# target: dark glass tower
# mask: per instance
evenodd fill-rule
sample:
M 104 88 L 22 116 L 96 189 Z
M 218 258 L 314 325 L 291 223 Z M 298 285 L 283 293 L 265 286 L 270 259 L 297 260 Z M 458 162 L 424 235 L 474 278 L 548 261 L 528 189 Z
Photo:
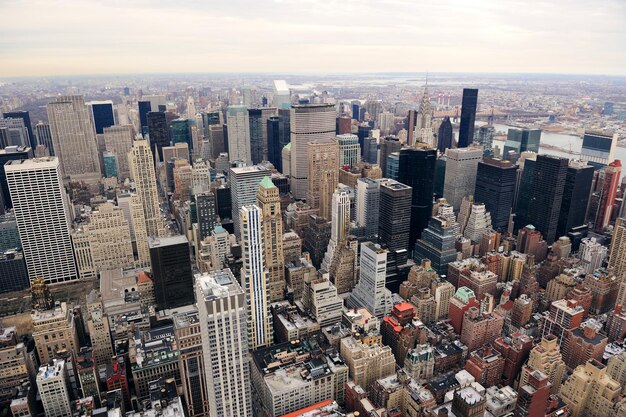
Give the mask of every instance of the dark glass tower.
M 144 135 L 147 131 L 148 126 L 147 121 L 147 114 L 152 111 L 150 101 L 138 101 L 138 109 L 142 135 Z
M 577 162 L 572 162 L 567 170 L 562 202 L 557 229 L 557 237 L 565 236 L 572 228 L 585 224 L 585 217 L 594 176 L 594 167 Z
M 8 209 L 13 208 L 4 167 L 7 162 L 14 160 L 21 160 L 28 159 L 33 157 L 33 152 L 31 148 L 22 148 L 11 150 L 11 148 L 0 150 L 0 200 L 0 214 L 4 214 L 4 207 Z
M 386 246 L 390 252 L 398 252 L 403 251 L 406 258 L 411 228 L 411 202 L 413 191 L 411 187 L 397 181 L 389 179 L 385 179 L 380 182 L 379 223 L 378 234 L 380 243 Z
M 30 146 L 33 150 L 36 149 L 37 144 L 35 136 L 33 132 L 30 116 L 28 111 L 13 111 L 9 112 L 3 113 L 3 117 L 6 118 L 22 119 L 26 128 L 28 132 Z
M 478 89 L 471 89 L 465 88 L 463 91 L 459 137 L 458 147 L 461 148 L 468 147 L 473 142 L 474 134 L 475 120 L 477 107 Z
M 187 119 L 178 118 L 180 119 L 173 120 L 170 127 L 171 133 L 172 144 L 181 143 L 187 143 L 189 150 L 191 156 L 193 149 L 193 142 L 190 129 L 189 123 Z
M 113 104 L 105 102 L 95 102 L 90 104 L 92 111 L 93 117 L 96 134 L 103 134 L 103 129 L 107 127 L 113 126 L 115 123 L 114 119 Z
M 194 194 L 196 222 L 198 226 L 200 238 L 202 240 L 209 236 L 216 226 L 216 203 L 214 194 L 210 192 L 204 192 Z
M 150 144 L 156 161 L 157 152 L 158 154 L 159 160 L 163 161 L 163 155 L 162 148 L 165 146 L 170 146 L 170 140 L 166 117 L 165 113 L 159 112 L 149 112 L 147 115 L 147 122 Z M 153 151 L 156 146 L 156 153 Z
M 435 169 L 434 184 L 434 189 L 433 191 L 435 199 L 443 198 L 444 189 L 445 181 L 445 173 L 447 160 L 445 156 L 437 158 Z
M 542 233 L 546 242 L 550 245 L 555 241 L 558 222 L 560 213 L 568 166 L 568 159 L 549 155 L 538 155 L 534 175 L 533 185 L 528 208 L 528 215 L 529 223 Z
M 515 232 L 529 224 L 528 212 L 530 199 L 534 181 L 534 176 L 536 161 L 531 159 L 526 159 L 524 162 L 523 169 L 521 173 L 518 188 L 516 194 L 516 204 L 515 213 L 514 230 Z
M 363 157 L 364 156 L 365 142 L 365 138 L 368 137 L 372 128 L 370 125 L 366 124 L 359 124 L 357 133 L 359 145 L 361 150 L 361 155 L 359 156 Z
M 190 258 L 189 242 L 184 235 L 170 237 L 158 238 L 149 238 L 149 249 L 154 282 L 154 289 L 157 307 L 159 310 L 179 307 L 195 303 L 194 296 L 193 277 Z
M 448 263 L 456 261 L 457 253 L 455 246 L 456 240 L 460 233 L 460 227 L 453 218 L 448 218 L 440 216 L 435 216 L 430 219 L 428 227 L 422 232 L 422 238 L 417 241 L 415 245 L 413 257 L 414 261 L 419 264 L 426 259 L 430 260 L 432 264 L 432 268 L 440 275 L 446 275 L 448 270 Z
M 443 120 L 439 128 L 437 138 L 437 148 L 440 153 L 445 153 L 445 150 L 452 147 L 453 139 L 453 129 L 452 124 L 449 117 L 447 115 Z
M 51 157 L 55 155 L 54 150 L 50 128 L 49 124 L 44 123 L 40 121 L 35 127 L 36 136 L 37 138 L 36 143 L 39 145 L 45 145 Z M 33 150 L 37 148 L 35 147 Z
M 387 171 L 387 159 L 390 154 L 395 152 L 399 152 L 402 146 L 402 145 L 397 137 L 389 136 L 381 140 L 380 141 L 380 158 L 379 165 L 383 174 L 386 175 Z
M 263 161 L 263 152 L 264 148 L 263 139 L 263 115 L 261 109 L 248 109 L 250 132 L 250 145 L 251 159 L 253 164 L 257 164 Z
M 541 137 L 541 130 L 537 129 L 509 129 L 507 135 L 507 141 L 505 142 L 503 154 L 504 159 L 514 159 L 510 157 L 511 153 L 518 156 L 523 152 L 530 151 L 537 153 L 539 152 L 540 141 Z
M 278 109 L 278 116 L 270 117 L 267 122 L 268 146 L 268 158 L 269 160 L 279 172 L 283 173 L 282 158 L 282 151 L 285 146 L 290 143 L 290 113 L 289 109 Z
M 398 181 L 412 187 L 411 221 L 409 241 L 409 246 L 408 250 L 411 250 L 417 239 L 421 238 L 421 233 L 427 226 L 432 213 L 432 209 L 434 192 L 434 181 L 437 153 L 435 149 L 431 148 L 408 148 L 400 150 Z
M 513 204 L 517 179 L 517 171 L 518 167 L 510 162 L 492 158 L 485 158 L 478 164 L 474 198 L 476 202 L 484 203 L 486 210 L 491 213 L 492 223 L 492 227 L 498 231 L 507 231 L 509 218 Z

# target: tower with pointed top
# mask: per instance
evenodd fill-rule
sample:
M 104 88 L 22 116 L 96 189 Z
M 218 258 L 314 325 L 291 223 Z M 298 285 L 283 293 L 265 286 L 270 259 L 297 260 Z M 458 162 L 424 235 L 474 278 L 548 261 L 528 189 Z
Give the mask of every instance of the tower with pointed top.
M 426 84 L 418 112 L 415 128 L 414 138 L 418 142 L 426 143 L 431 146 L 437 146 L 434 142 L 434 136 L 432 126 L 432 115 L 433 111 L 430 102 L 427 83 Z
M 263 242 L 265 249 L 265 261 L 269 276 L 269 285 L 270 301 L 273 302 L 284 300 L 285 280 L 284 274 L 283 233 L 282 216 L 279 192 L 278 188 L 274 185 L 269 177 L 265 176 L 261 182 L 257 194 L 257 204 L 262 212 L 263 222 L 264 238 Z

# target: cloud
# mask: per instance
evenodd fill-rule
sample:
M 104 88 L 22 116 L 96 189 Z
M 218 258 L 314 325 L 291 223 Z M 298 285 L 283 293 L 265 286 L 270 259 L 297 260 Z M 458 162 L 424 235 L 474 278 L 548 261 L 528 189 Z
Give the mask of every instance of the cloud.
M 530 1 L 464 0 L 274 0 L 189 1 L 179 4 L 162 0 L 62 0 L 50 1 L 0 0 L 0 15 L 5 16 L 0 32 L 0 76 L 145 73 L 156 72 L 371 72 L 379 71 L 544 72 L 624 74 L 626 66 L 626 30 L 623 26 L 626 16 L 626 4 L 620 0 L 591 2 L 579 0 Z

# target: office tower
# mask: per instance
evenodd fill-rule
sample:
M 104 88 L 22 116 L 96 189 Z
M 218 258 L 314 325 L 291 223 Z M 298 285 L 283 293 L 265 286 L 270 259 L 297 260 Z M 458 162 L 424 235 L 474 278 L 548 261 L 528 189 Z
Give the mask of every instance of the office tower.
M 10 161 L 4 167 L 19 231 L 30 280 L 41 277 L 49 284 L 69 281 L 77 278 L 69 227 L 70 210 L 62 181 L 58 159 L 54 157 Z
M 117 158 L 114 153 L 107 151 L 102 152 L 103 171 L 103 175 L 107 178 L 118 177 L 118 167 Z
M 115 121 L 113 107 L 113 102 L 109 100 L 107 101 L 93 101 L 85 103 L 90 109 L 93 119 L 94 127 L 97 134 L 103 134 L 104 128 L 110 127 L 114 125 Z
M 491 213 L 492 227 L 497 231 L 506 231 L 507 229 L 512 208 L 515 191 L 518 167 L 510 162 L 493 158 L 485 158 L 478 162 L 474 195 L 475 201 L 484 203 L 486 210 Z
M 620 160 L 615 160 L 600 170 L 598 174 L 598 188 L 595 193 L 599 194 L 598 208 L 595 214 L 594 228 L 596 232 L 601 232 L 611 223 L 612 214 L 621 174 L 621 164 Z
M 495 134 L 495 129 L 493 125 L 488 124 L 480 127 L 476 133 L 474 140 L 474 143 L 481 145 L 484 151 L 483 155 L 493 157 L 494 156 L 493 145 L 493 138 Z
M 384 111 L 379 114 L 376 120 L 378 129 L 379 129 L 382 135 L 387 135 L 391 133 L 394 129 L 394 121 L 395 119 L 394 114 L 388 111 Z
M 379 165 L 384 176 L 388 171 L 387 164 L 389 155 L 400 151 L 402 145 L 398 138 L 389 136 L 384 138 L 380 140 L 380 161 Z
M 68 417 L 72 416 L 72 409 L 70 403 L 70 394 L 67 385 L 69 381 L 65 361 L 56 359 L 51 363 L 46 363 L 39 368 L 36 378 L 38 392 L 41 399 L 46 416 L 51 417 Z
M 102 365 L 106 365 L 111 363 L 111 359 L 114 355 L 111 337 L 109 318 L 104 312 L 101 298 L 99 293 L 95 290 L 86 296 L 88 316 L 87 323 L 87 327 L 91 341 L 92 346 L 93 358 L 97 368 Z
M 250 131 L 250 124 L 247 106 L 237 105 L 228 107 L 226 119 L 227 119 L 227 129 L 229 161 L 233 162 L 238 161 L 248 164 L 252 164 L 251 154 Z
M 319 215 L 324 218 L 330 219 L 331 202 L 332 196 L 338 184 L 338 155 L 339 151 L 337 142 L 322 142 L 312 141 L 307 144 L 308 152 L 308 175 L 307 203 L 313 208 L 319 210 Z
M 472 89 L 464 88 L 463 91 L 459 135 L 458 148 L 464 148 L 469 146 L 473 142 L 475 123 L 475 119 L 477 107 L 478 89 Z
M 517 402 L 515 408 L 515 417 L 527 417 L 545 415 L 550 393 L 551 384 L 547 375 L 539 370 L 533 370 L 529 375 L 526 383 L 519 386 Z
M 47 105 L 47 110 L 55 154 L 59 158 L 62 176 L 67 177 L 90 175 L 99 178 L 100 168 L 95 134 L 88 108 L 85 104 L 82 96 L 62 96 Z
M 538 155 L 534 173 L 533 184 L 528 204 L 528 224 L 533 224 L 543 235 L 547 243 L 551 244 L 555 241 L 559 215 L 561 208 L 566 176 L 568 167 L 568 159 L 547 155 Z
M 566 176 L 560 213 L 557 228 L 557 237 L 564 236 L 573 228 L 585 224 L 585 218 L 594 175 L 594 168 L 585 162 L 570 160 Z
M 358 126 L 357 131 L 357 135 L 361 152 L 361 156 L 362 158 L 365 154 L 365 139 L 369 137 L 371 133 L 372 128 L 369 124 L 365 123 L 363 123 Z
M 26 147 L 30 146 L 30 143 L 28 130 L 24 123 L 24 120 L 20 118 L 0 118 L 0 147 L 4 148 L 8 146 Z
M 413 253 L 413 258 L 418 264 L 425 260 L 430 260 L 432 264 L 432 268 L 441 275 L 446 275 L 448 270 L 448 263 L 455 261 L 457 257 L 457 252 L 455 247 L 455 243 L 460 233 L 460 229 L 453 214 L 451 216 L 439 215 L 431 217 L 428 227 L 423 231 L 421 239 L 417 240 Z
M 31 319 L 33 327 L 32 335 L 40 362 L 47 363 L 54 358 L 62 357 L 66 357 L 73 352 L 77 352 L 79 347 L 79 341 L 77 335 L 77 323 L 76 323 L 73 309 L 64 302 L 48 309 L 36 309 L 31 312 Z
M 176 308 L 193 303 L 193 279 L 191 266 L 189 242 L 184 235 L 170 237 L 150 238 L 148 242 L 150 253 L 150 260 L 153 274 L 156 303 L 159 310 Z
M 334 283 L 340 293 L 347 292 L 351 290 L 354 284 L 354 267 L 355 251 L 352 251 L 352 268 L 340 268 L 339 264 L 348 243 L 348 234 L 350 226 L 350 201 L 349 194 L 345 191 L 337 190 L 333 193 L 331 207 L 332 209 L 331 234 L 324 258 L 321 265 L 321 269 L 329 273 L 331 281 Z M 346 252 L 346 256 L 350 256 L 350 254 Z M 347 263 L 349 267 L 349 259 Z
M 291 97 L 289 87 L 285 80 L 273 80 L 273 95 L 272 102 L 273 106 L 279 109 L 289 109 L 291 105 Z
M 472 147 L 452 149 L 446 150 L 446 161 L 444 191 L 444 197 L 453 207 L 455 211 L 459 210 L 463 198 L 474 193 L 476 181 L 478 163 L 482 160 L 483 152 L 481 148 L 472 146 Z
M 215 195 L 207 190 L 203 192 L 193 192 L 193 198 L 195 205 L 195 222 L 198 226 L 199 239 L 202 240 L 209 236 L 214 229 L 217 222 L 217 217 Z
M 282 151 L 285 146 L 290 143 L 290 111 L 287 109 L 278 109 L 278 115 L 267 118 L 267 125 L 268 159 L 280 173 L 286 173 L 285 169 L 289 170 L 289 167 L 283 167 L 282 158 Z
M 27 130 L 29 139 L 27 146 L 29 146 L 33 149 L 35 149 L 37 145 L 37 141 L 33 131 L 30 115 L 28 111 L 12 111 L 8 112 L 4 112 L 2 116 L 4 118 L 21 119 L 25 123 L 23 123 Z
M 349 374 L 354 384 L 359 385 L 364 391 L 370 391 L 377 380 L 395 373 L 396 365 L 395 359 L 391 348 L 380 343 L 366 344 L 352 336 L 341 339 L 340 344 L 340 354 L 349 369 Z
M 434 184 L 434 176 L 436 160 L 436 150 L 431 148 L 409 148 L 400 150 L 399 177 L 399 182 L 413 188 L 412 196 L 411 211 L 410 233 L 408 245 L 408 250 L 412 251 L 413 246 L 418 238 L 420 238 L 423 230 L 427 225 L 432 211 Z
M 303 246 L 303 250 L 309 253 L 311 261 L 316 268 L 320 268 L 331 236 L 331 222 L 324 218 L 315 214 L 310 214 L 305 218 L 308 220 L 308 224 L 302 226 L 304 237 Z M 311 210 L 310 211 L 315 212 L 315 210 Z
M 166 161 L 163 155 L 162 148 L 170 145 L 170 137 L 168 125 L 165 112 L 148 112 L 146 116 L 147 129 L 149 137 L 150 147 L 152 152 L 157 152 L 153 155 L 156 162 L 158 154 L 158 160 L 162 161 Z
M 360 157 L 361 153 L 359 145 L 358 136 L 353 134 L 341 134 L 336 136 L 336 138 L 339 148 L 339 166 L 353 166 L 360 162 Z
M 26 148 L 8 147 L 4 149 L 0 149 L 0 192 L 1 190 L 0 199 L 0 213 L 4 213 L 5 208 L 9 209 L 13 207 L 11 196 L 4 167 L 7 162 L 23 160 L 33 157 L 32 149 L 28 147 Z
M 50 156 L 55 156 L 55 154 L 50 127 L 50 125 L 46 123 L 39 121 L 35 127 L 35 131 L 38 145 L 44 145 L 48 150 Z
M 130 178 L 130 170 L 128 157 L 128 153 L 131 151 L 133 143 L 133 135 L 132 126 L 128 125 L 122 126 L 114 126 L 103 128 L 103 134 L 106 151 L 107 151 L 115 155 L 117 163 L 117 171 L 119 180 L 123 182 L 126 178 Z
M 419 108 L 415 125 L 415 131 L 413 136 L 414 142 L 424 143 L 432 147 L 436 147 L 435 139 L 432 124 L 432 115 L 433 111 L 431 106 L 427 88 L 426 85 L 424 92 Z
M 226 148 L 225 139 L 225 130 L 223 125 L 208 125 L 208 133 L 203 143 L 202 154 L 204 159 L 217 159 L 221 154 L 225 152 Z
M 390 313 L 392 306 L 391 292 L 385 287 L 386 279 L 387 256 L 388 251 L 371 242 L 365 242 L 361 244 L 360 267 L 360 278 L 347 302 L 348 306 L 353 308 L 360 307 L 365 307 L 376 316 L 380 318 Z
M 527 363 L 522 370 L 520 378 L 520 387 L 528 383 L 530 374 L 535 371 L 539 371 L 545 374 L 548 378 L 551 385 L 551 392 L 554 394 L 558 393 L 564 376 L 566 373 L 566 365 L 562 358 L 556 336 L 548 335 L 542 338 L 539 344 L 531 349 Z
M 370 178 L 360 178 L 357 180 L 356 199 L 356 222 L 357 226 L 360 230 L 358 234 L 365 239 L 371 241 L 376 241 L 378 234 L 380 210 L 380 183 Z
M 561 389 L 560 396 L 563 401 L 567 404 L 571 413 L 572 417 L 599 417 L 612 415 L 614 405 L 619 401 L 621 386 L 607 374 L 606 366 L 596 360 L 592 360 L 576 368 L 571 376 L 566 380 Z
M 616 221 L 611 242 L 609 256 L 608 269 L 614 273 L 617 277 L 621 277 L 622 280 L 626 279 L 626 218 L 618 218 Z
M 265 176 L 261 182 L 256 197 L 258 206 L 261 210 L 263 219 L 262 223 L 263 227 L 265 264 L 269 274 L 269 286 L 270 302 L 275 302 L 284 299 L 285 287 L 283 242 L 282 240 L 283 230 L 282 214 L 278 189 L 272 182 L 268 176 Z
M 303 199 L 307 198 L 309 169 L 308 164 L 308 144 L 314 141 L 321 144 L 331 143 L 335 143 L 335 112 L 334 105 L 330 104 L 307 104 L 303 105 L 294 105 L 291 109 L 290 121 L 291 125 L 291 165 L 290 169 L 291 181 L 291 190 L 295 199 Z
M 528 214 L 530 199 L 533 187 L 537 154 L 530 153 L 521 155 L 524 157 L 517 161 L 520 168 L 518 172 L 518 184 L 514 201 L 515 211 L 514 228 L 514 232 L 529 224 L 529 219 Z
M 614 156 L 618 135 L 606 133 L 599 131 L 585 131 L 583 138 L 583 142 L 581 150 L 581 160 L 587 162 L 591 165 L 597 167 L 605 166 L 614 160 Z
M 541 136 L 541 130 L 537 129 L 509 129 L 507 135 L 507 140 L 505 143 L 503 153 L 503 159 L 512 160 L 510 159 L 516 160 L 522 152 L 530 151 L 535 153 L 539 153 L 539 149 Z
M 141 202 L 143 210 L 143 216 L 145 220 L 147 237 L 158 237 L 165 236 L 165 227 L 164 220 L 160 211 L 155 170 L 153 163 L 153 156 L 147 140 L 135 140 L 131 150 L 128 155 L 130 171 L 135 183 L 136 192 Z M 144 241 L 144 236 L 136 236 L 137 241 L 141 238 Z
M 337 117 L 336 122 L 336 135 L 351 134 L 352 132 L 352 120 L 349 116 L 344 114 L 344 115 Z
M 239 216 L 241 208 L 246 205 L 255 204 L 256 200 L 256 194 L 260 183 L 263 178 L 270 175 L 270 171 L 263 167 L 254 165 L 256 166 L 238 167 L 234 167 L 229 170 L 230 191 L 232 206 L 232 218 L 234 225 L 234 232 L 238 239 L 241 239 L 240 222 Z
M 193 141 L 190 126 L 189 119 L 177 118 L 179 119 L 172 120 L 170 124 L 170 135 L 172 144 L 175 145 L 179 143 L 187 143 L 189 150 L 193 155 Z
M 196 275 L 195 288 L 202 345 L 204 366 L 199 369 L 204 375 L 208 392 L 208 417 L 223 417 L 234 415 L 245 417 L 252 417 L 251 398 L 251 387 L 248 348 L 249 343 L 247 328 L 247 307 L 246 294 L 228 268 L 208 274 Z
M 382 100 L 372 100 L 368 99 L 365 104 L 365 107 L 369 116 L 369 120 L 373 121 L 377 121 L 379 116 L 382 112 L 383 111 L 382 104 Z
M 582 271 L 586 274 L 591 274 L 596 270 L 602 266 L 607 257 L 608 252 L 608 248 L 597 241 L 595 237 L 583 238 L 579 247 L 579 257 L 582 263 Z M 613 230 L 615 234 L 617 229 Z
M 481 203 L 476 203 L 471 205 L 471 210 L 463 229 L 463 236 L 474 242 L 480 243 L 483 237 L 484 233 L 492 229 L 492 222 L 490 213 L 486 211 L 485 205 Z
M 147 121 L 147 114 L 153 111 L 157 113 L 158 109 L 152 109 L 150 101 L 144 101 L 138 101 L 138 109 L 140 125 L 140 132 L 142 136 L 146 134 L 148 126 Z
M 250 146 L 252 163 L 255 164 L 268 160 L 268 132 L 267 127 L 269 118 L 276 114 L 276 108 L 272 108 L 264 107 L 265 108 L 249 109 L 248 112 L 250 127 Z
M 441 153 L 445 153 L 447 149 L 452 148 L 453 140 L 453 129 L 452 124 L 449 117 L 445 116 L 438 129 L 437 140 L 437 150 Z
M 386 179 L 380 181 L 379 224 L 378 233 L 379 241 L 387 247 L 391 252 L 406 251 L 409 246 L 410 233 L 411 229 L 411 205 L 413 189 L 409 186 L 394 180 Z
M 240 209 L 240 221 L 241 239 L 243 258 L 243 267 L 241 273 L 241 277 L 248 304 L 248 341 L 250 350 L 255 350 L 260 347 L 268 346 L 273 343 L 273 331 L 272 318 L 270 310 L 270 299 L 269 276 L 265 259 L 265 250 L 263 215 L 262 210 L 256 205 L 246 205 Z

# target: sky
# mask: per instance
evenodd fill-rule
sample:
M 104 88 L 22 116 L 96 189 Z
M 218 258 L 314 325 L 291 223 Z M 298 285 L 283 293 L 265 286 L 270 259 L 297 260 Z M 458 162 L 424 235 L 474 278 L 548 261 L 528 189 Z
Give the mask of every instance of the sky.
M 0 0 L 0 77 L 98 74 L 248 72 L 315 73 L 388 72 L 466 72 L 561 73 L 626 75 L 626 0 L 250 0 L 188 0 L 184 2 L 157 0 Z

